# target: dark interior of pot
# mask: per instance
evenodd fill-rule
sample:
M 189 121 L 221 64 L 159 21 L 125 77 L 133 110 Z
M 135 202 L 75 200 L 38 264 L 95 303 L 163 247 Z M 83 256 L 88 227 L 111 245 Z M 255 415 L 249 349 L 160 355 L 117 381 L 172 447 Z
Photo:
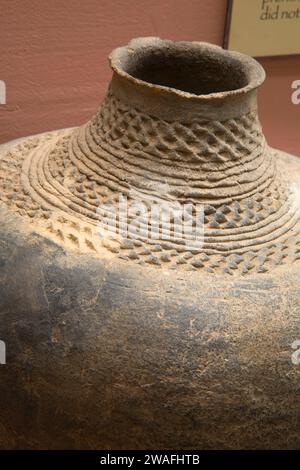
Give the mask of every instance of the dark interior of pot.
M 123 63 L 124 71 L 136 78 L 152 84 L 168 87 L 197 95 L 204 95 L 235 90 L 245 87 L 249 82 L 245 66 L 235 58 L 221 49 L 219 53 L 215 47 L 213 50 L 203 48 L 169 47 L 146 47 L 135 51 L 127 57 L 126 64 Z

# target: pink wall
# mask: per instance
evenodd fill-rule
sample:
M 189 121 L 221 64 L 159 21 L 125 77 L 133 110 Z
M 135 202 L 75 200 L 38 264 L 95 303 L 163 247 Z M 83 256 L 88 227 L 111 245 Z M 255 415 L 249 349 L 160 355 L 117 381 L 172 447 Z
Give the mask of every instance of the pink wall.
M 174 39 L 203 40 L 222 44 L 227 0 L 96 0 L 0 0 L 1 21 L 0 36 L 0 80 L 5 80 L 7 87 L 7 106 L 0 105 L 0 142 L 52 129 L 78 125 L 88 119 L 96 110 L 104 94 L 110 74 L 106 56 L 115 47 L 126 43 L 133 37 L 151 35 Z M 300 155 L 300 140 L 297 135 L 300 118 L 300 107 L 291 104 L 291 82 L 300 78 L 300 57 L 262 60 L 269 76 L 260 93 L 261 116 L 268 139 L 272 144 Z

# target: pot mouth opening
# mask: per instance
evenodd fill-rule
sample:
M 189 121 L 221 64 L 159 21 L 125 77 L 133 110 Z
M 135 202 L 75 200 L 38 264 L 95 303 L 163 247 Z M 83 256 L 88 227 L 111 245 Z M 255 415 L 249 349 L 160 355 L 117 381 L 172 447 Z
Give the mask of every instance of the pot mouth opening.
M 259 63 L 252 58 L 240 53 L 225 50 L 220 47 L 207 43 L 180 41 L 176 42 L 154 38 L 139 38 L 131 41 L 127 46 L 115 49 L 110 56 L 110 63 L 115 73 L 126 78 L 130 81 L 145 87 L 177 94 L 185 97 L 202 98 L 216 98 L 231 95 L 243 94 L 258 87 L 265 80 L 265 72 Z

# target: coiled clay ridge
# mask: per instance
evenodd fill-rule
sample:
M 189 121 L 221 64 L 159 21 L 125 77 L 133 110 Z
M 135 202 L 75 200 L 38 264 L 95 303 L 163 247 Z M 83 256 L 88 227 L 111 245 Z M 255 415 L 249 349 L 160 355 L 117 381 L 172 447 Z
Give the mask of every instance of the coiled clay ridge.
M 171 87 L 169 71 L 160 72 L 153 59 L 174 71 L 173 63 L 178 56 L 191 61 L 190 43 L 172 43 L 151 38 L 141 45 L 139 40 L 114 52 L 111 58 L 114 76 L 107 95 L 95 117 L 81 128 L 45 134 L 24 140 L 4 153 L 0 159 L 1 200 L 13 210 L 26 217 L 44 234 L 81 252 L 89 252 L 101 256 L 110 255 L 141 264 L 176 269 L 200 270 L 212 273 L 223 272 L 234 274 L 263 273 L 284 263 L 292 263 L 300 259 L 300 233 L 299 212 L 295 190 L 300 179 L 300 171 L 291 173 L 281 154 L 269 148 L 262 133 L 256 111 L 255 88 L 262 79 L 260 67 L 253 60 L 239 54 L 229 53 L 210 45 L 193 43 L 193 63 L 200 68 L 206 64 L 208 75 L 199 91 L 191 77 L 185 84 L 180 74 L 172 78 L 178 88 Z M 99 219 L 98 208 L 109 203 L 112 208 L 118 204 L 120 194 L 127 197 L 130 206 L 137 198 L 148 206 L 162 199 L 168 202 L 199 204 L 204 207 L 204 243 L 200 250 L 192 250 L 175 237 L 155 240 L 143 237 L 122 239 L 98 235 Z M 227 83 L 227 91 L 222 90 L 219 79 L 214 78 L 216 90 L 212 91 L 211 60 L 221 68 L 238 67 L 237 83 Z M 147 74 L 151 75 L 151 82 L 146 82 Z M 223 75 L 223 83 L 229 80 Z

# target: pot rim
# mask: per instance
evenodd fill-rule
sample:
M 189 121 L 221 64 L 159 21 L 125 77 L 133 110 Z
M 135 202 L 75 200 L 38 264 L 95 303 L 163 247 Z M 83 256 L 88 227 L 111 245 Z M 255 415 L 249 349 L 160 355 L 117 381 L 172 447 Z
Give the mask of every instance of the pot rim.
M 174 41 L 158 38 L 160 37 L 142 37 L 133 39 L 125 46 L 119 47 L 113 50 L 109 57 L 110 66 L 115 74 L 134 84 L 154 92 L 177 96 L 188 99 L 203 101 L 207 101 L 223 99 L 231 96 L 235 97 L 244 95 L 256 89 L 265 81 L 266 75 L 264 68 L 254 58 L 239 52 L 226 50 L 219 46 L 207 42 L 191 41 Z M 213 92 L 205 94 L 198 94 L 181 90 L 177 88 L 153 83 L 135 77 L 126 71 L 124 67 L 124 62 L 130 60 L 130 56 L 135 53 L 156 48 L 160 50 L 166 49 L 170 49 L 171 46 L 175 51 L 177 47 L 181 54 L 184 48 L 188 51 L 199 51 L 202 55 L 206 54 L 213 58 L 236 62 L 236 66 L 240 65 L 248 82 L 245 86 L 230 90 Z

